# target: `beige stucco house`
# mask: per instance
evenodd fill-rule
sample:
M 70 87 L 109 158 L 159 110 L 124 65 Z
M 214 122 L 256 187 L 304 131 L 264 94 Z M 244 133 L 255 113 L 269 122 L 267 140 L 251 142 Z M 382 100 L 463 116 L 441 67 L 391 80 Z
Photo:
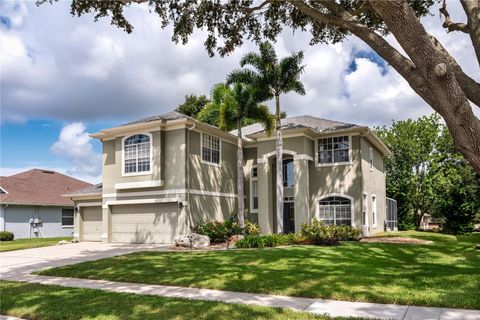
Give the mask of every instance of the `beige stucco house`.
M 102 184 L 66 195 L 75 201 L 75 237 L 82 241 L 171 243 L 176 236 L 190 232 L 192 226 L 207 221 L 228 219 L 236 210 L 236 132 L 227 133 L 177 112 L 171 112 L 101 131 L 91 136 L 102 141 L 103 147 L 102 165 L 103 179 Z M 308 223 L 314 218 L 335 224 L 344 224 L 362 228 L 365 235 L 384 231 L 386 198 L 385 189 L 384 157 L 389 151 L 381 141 L 366 127 L 307 116 L 282 119 L 284 154 L 284 232 L 298 232 L 302 223 Z M 277 232 L 275 209 L 275 142 L 273 136 L 267 136 L 259 124 L 244 127 L 244 167 L 247 216 L 258 223 L 263 233 Z

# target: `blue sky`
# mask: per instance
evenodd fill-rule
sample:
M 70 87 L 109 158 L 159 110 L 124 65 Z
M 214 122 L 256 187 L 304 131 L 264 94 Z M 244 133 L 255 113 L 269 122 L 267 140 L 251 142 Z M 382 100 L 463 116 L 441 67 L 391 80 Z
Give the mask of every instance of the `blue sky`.
M 247 42 L 230 56 L 210 58 L 203 47 L 204 33 L 197 31 L 187 45 L 175 45 L 171 40 L 171 29 L 162 30 L 159 19 L 143 5 L 133 5 L 126 11 L 135 28 L 131 35 L 111 25 L 107 17 L 95 23 L 92 16 L 71 17 L 68 0 L 36 7 L 34 1 L 0 0 L 0 54 L 2 58 L 0 130 L 0 175 L 8 175 L 35 167 L 57 170 L 91 182 L 99 182 L 101 175 L 100 143 L 89 138 L 88 134 L 114 125 L 173 110 L 189 94 L 208 94 L 213 85 L 224 80 L 227 72 L 239 67 L 240 56 L 257 49 L 253 43 Z M 365 125 L 388 125 L 391 121 L 416 117 L 433 112 L 410 88 L 402 78 L 364 43 L 354 37 L 336 45 L 320 44 L 309 47 L 310 35 L 306 32 L 293 33 L 286 29 L 275 44 L 277 55 L 282 56 L 304 49 L 306 70 L 302 77 L 307 93 L 304 97 L 292 93 L 282 97 L 281 108 L 291 116 L 304 114 Z M 479 81 L 480 74 L 469 37 L 457 32 L 445 33 L 435 7 L 423 22 L 429 32 L 436 36 L 468 72 Z M 454 21 L 464 21 L 460 4 L 451 1 L 449 11 Z M 389 36 L 388 41 L 401 50 Z

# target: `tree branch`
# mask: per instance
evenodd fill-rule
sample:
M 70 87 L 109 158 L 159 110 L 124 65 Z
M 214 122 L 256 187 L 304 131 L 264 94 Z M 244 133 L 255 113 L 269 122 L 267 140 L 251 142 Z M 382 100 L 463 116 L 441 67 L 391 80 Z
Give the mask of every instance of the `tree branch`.
M 469 26 L 469 34 L 476 54 L 477 60 L 480 67 L 480 1 L 470 0 L 460 0 L 467 17 L 467 23 Z
M 468 28 L 469 30 L 468 24 L 462 23 L 456 23 L 452 22 L 449 14 L 446 7 L 446 1 L 444 0 L 443 3 L 442 7 L 439 9 L 440 15 L 443 15 L 445 20 L 442 26 L 447 29 L 447 32 L 456 31 L 460 31 L 468 34 L 469 33 Z

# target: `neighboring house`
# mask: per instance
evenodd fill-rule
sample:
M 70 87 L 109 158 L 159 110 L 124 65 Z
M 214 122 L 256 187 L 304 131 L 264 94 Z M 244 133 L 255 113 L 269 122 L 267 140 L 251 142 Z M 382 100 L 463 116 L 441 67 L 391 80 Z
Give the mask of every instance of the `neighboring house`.
M 6 177 L 0 177 L 0 230 L 6 230 L 14 233 L 15 238 L 23 238 L 73 236 L 74 215 L 73 210 L 73 202 L 69 199 L 62 196 L 63 195 L 92 185 L 51 170 L 33 169 L 28 171 Z
M 169 243 L 178 235 L 190 232 L 192 226 L 208 221 L 227 219 L 237 211 L 236 198 L 236 132 L 228 133 L 176 112 L 172 112 L 101 131 L 91 136 L 103 142 L 103 185 L 66 195 L 74 200 L 76 205 L 75 236 L 80 240 L 115 242 L 146 242 Z M 361 228 L 366 236 L 384 231 L 386 209 L 385 178 L 383 157 L 389 153 L 384 144 L 366 127 L 307 116 L 282 119 L 284 154 L 283 168 L 285 193 L 284 222 L 286 232 L 299 232 L 302 223 L 308 223 L 315 217 L 327 223 L 349 225 Z M 258 222 L 263 233 L 276 232 L 275 197 L 275 136 L 267 136 L 259 124 L 243 128 L 244 138 L 246 207 L 249 219 Z

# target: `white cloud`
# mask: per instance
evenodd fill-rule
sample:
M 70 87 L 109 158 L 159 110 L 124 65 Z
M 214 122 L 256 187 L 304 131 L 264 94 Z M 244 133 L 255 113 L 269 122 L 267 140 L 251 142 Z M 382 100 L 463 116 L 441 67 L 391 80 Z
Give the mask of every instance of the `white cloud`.
M 91 139 L 86 131 L 85 125 L 80 122 L 65 125 L 62 129 L 59 138 L 51 147 L 51 151 L 57 155 L 67 158 L 72 166 L 66 170 L 67 173 L 75 176 L 81 176 L 98 177 L 101 173 L 101 156 L 94 151 L 91 143 Z
M 257 49 L 248 41 L 231 56 L 209 58 L 203 47 L 204 32 L 196 31 L 187 45 L 175 45 L 171 40 L 171 28 L 161 29 L 160 20 L 144 6 L 133 5 L 126 11 L 135 29 L 130 35 L 111 25 L 107 17 L 95 23 L 92 16 L 72 17 L 69 13 L 69 3 L 60 1 L 52 5 L 46 4 L 36 8 L 33 2 L 22 3 L 23 9 L 1 11 L 13 20 L 11 29 L 3 29 L 0 34 L 2 61 L 2 120 L 17 121 L 34 118 L 45 118 L 71 122 L 79 121 L 92 122 L 102 120 L 123 122 L 172 110 L 188 93 L 208 94 L 212 85 L 223 80 L 228 72 L 239 67 L 238 61 L 245 52 Z M 285 30 L 275 45 L 280 57 L 294 51 L 305 50 L 306 71 L 302 78 L 307 89 L 307 96 L 292 94 L 282 97 L 282 105 L 289 115 L 308 114 L 350 122 L 371 125 L 389 123 L 391 119 L 405 119 L 433 111 L 411 90 L 406 82 L 390 67 L 382 71 L 372 62 L 364 58 L 357 60 L 357 69 L 352 72 L 349 68 L 357 52 L 370 50 L 360 39 L 352 37 L 340 44 L 308 46 L 310 34 Z M 478 65 L 468 36 L 457 32 L 445 33 L 438 17 L 438 3 L 431 9 L 434 15 L 423 18 L 427 30 L 436 36 L 468 72 L 479 80 Z M 456 22 L 463 19 L 461 5 L 455 2 L 449 2 L 449 10 Z

